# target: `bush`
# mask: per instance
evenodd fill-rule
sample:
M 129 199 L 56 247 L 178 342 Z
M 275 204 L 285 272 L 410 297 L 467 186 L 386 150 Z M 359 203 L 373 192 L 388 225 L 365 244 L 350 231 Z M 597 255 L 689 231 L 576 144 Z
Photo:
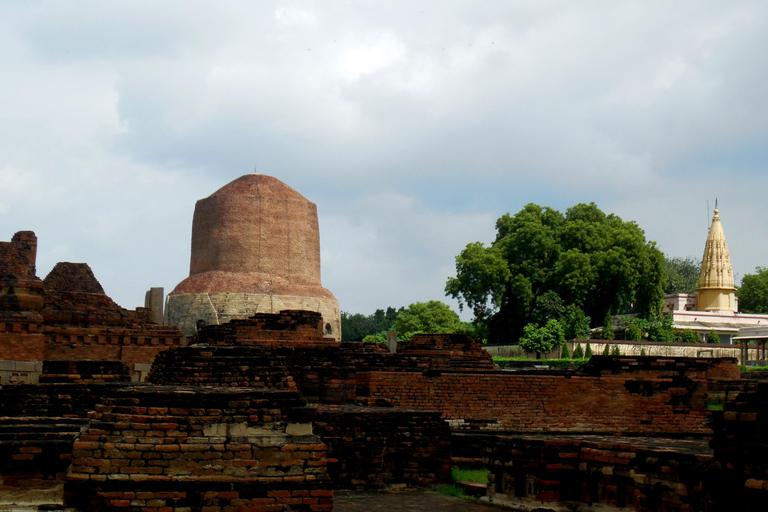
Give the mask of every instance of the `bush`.
M 701 335 L 689 328 L 687 328 L 678 332 L 678 341 L 681 343 L 702 343 L 703 341 Z
M 715 344 L 719 344 L 720 343 L 719 336 L 716 331 L 713 329 L 708 333 L 707 338 L 707 343 Z
M 641 351 L 640 356 L 646 357 L 645 356 L 647 355 L 644 348 L 641 348 Z
M 639 325 L 635 321 L 627 328 L 627 338 L 632 341 L 642 341 L 643 334 L 642 330 Z
M 573 359 L 582 359 L 584 358 L 584 354 L 580 343 L 578 343 L 573 353 Z
M 593 354 L 592 351 L 591 346 L 589 341 L 587 341 L 586 348 L 584 356 L 587 359 L 591 358 Z
M 608 343 L 606 343 L 603 350 L 602 355 L 607 356 L 611 355 L 610 354 L 610 344 Z
M 611 355 L 614 356 L 621 356 L 621 354 L 618 345 L 614 345 L 613 350 L 612 348 Z

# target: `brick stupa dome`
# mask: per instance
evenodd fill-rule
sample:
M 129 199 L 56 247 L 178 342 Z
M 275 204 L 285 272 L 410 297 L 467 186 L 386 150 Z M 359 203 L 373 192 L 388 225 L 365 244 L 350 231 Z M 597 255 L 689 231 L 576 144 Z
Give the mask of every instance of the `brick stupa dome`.
M 190 269 L 190 275 L 169 294 L 166 315 L 167 323 L 178 324 L 188 336 L 194 333 L 193 327 L 203 324 L 222 323 L 233 318 L 244 318 L 258 312 L 278 313 L 280 309 L 300 309 L 317 311 L 323 314 L 327 334 L 337 338 L 340 331 L 340 318 L 336 300 L 331 292 L 322 287 L 320 277 L 320 252 L 318 219 L 316 205 L 276 178 L 258 174 L 250 174 L 237 179 L 196 203 L 193 221 Z

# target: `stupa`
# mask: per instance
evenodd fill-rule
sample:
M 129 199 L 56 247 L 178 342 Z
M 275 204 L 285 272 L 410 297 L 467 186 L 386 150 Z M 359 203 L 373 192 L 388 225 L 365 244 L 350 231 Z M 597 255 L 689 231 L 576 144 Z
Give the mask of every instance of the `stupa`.
M 195 204 L 192 232 L 190 274 L 166 297 L 165 324 L 178 325 L 186 336 L 192 336 L 200 326 L 225 323 L 233 319 L 249 317 L 256 313 L 277 313 L 283 310 L 305 310 L 322 313 L 325 337 L 341 340 L 341 323 L 339 305 L 333 294 L 321 285 L 319 230 L 316 205 L 276 178 L 259 174 L 249 174 L 235 180 Z

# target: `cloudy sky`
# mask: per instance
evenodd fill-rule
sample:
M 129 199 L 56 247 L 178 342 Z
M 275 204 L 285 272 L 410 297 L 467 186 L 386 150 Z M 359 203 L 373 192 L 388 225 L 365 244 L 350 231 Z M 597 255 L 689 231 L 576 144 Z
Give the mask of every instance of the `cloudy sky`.
M 167 292 L 188 275 L 192 216 L 194 203 L 240 175 L 256 172 L 275 176 L 317 204 L 321 229 L 323 285 L 336 295 L 343 311 L 370 313 L 377 308 L 444 298 L 443 288 L 460 250 L 469 242 L 493 240 L 495 219 L 530 202 L 561 209 L 592 200 L 603 210 L 637 222 L 667 255 L 700 257 L 716 196 L 737 278 L 768 264 L 768 4 L 763 1 L 422 1 L 130 1 L 0 1 L 0 240 L 8 241 L 18 230 L 34 230 L 39 237 L 38 274 L 43 278 L 57 261 L 88 262 L 109 295 L 127 309 L 140 305 L 149 286 L 164 286 Z

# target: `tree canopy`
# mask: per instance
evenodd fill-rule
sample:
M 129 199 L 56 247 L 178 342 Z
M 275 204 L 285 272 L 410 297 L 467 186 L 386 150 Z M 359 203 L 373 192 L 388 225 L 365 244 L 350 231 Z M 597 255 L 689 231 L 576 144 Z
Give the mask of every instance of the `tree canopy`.
M 667 281 L 667 285 L 665 289 L 665 294 L 693 294 L 697 292 L 698 282 L 701 266 L 701 261 L 689 256 L 685 258 L 675 257 L 671 258 L 665 257 L 665 266 Z
M 378 309 L 371 315 L 365 315 L 358 313 L 351 314 L 343 311 L 341 313 L 342 335 L 342 341 L 362 341 L 366 336 L 373 335 L 389 330 L 396 319 L 399 312 L 403 310 L 403 306 L 398 309 L 389 306 L 386 310 Z
M 432 333 L 430 334 L 463 332 L 466 330 L 464 324 L 456 313 L 446 304 L 440 301 L 433 300 L 426 302 L 419 302 L 413 303 L 399 312 L 393 326 L 393 330 L 397 332 L 399 339 L 409 339 L 416 333 Z
M 748 274 L 743 277 L 741 281 L 741 286 L 736 290 L 736 294 L 739 299 L 739 308 L 742 312 L 758 314 L 768 314 L 768 268 L 761 267 L 757 267 L 754 274 Z
M 445 292 L 473 310 L 476 320 L 487 322 L 490 342 L 507 342 L 520 336 L 525 325 L 534 322 L 544 322 L 558 310 L 558 297 L 561 305 L 573 305 L 592 318 L 604 318 L 607 313 L 637 312 L 645 316 L 657 309 L 666 284 L 664 258 L 653 242 L 646 241 L 643 231 L 633 222 L 624 222 L 618 216 L 605 214 L 593 203 L 575 205 L 563 214 L 551 208 L 528 204 L 515 215 L 506 214 L 496 221 L 497 236 L 489 248 L 478 242 L 470 243 L 456 258 L 456 276 L 448 279 Z

